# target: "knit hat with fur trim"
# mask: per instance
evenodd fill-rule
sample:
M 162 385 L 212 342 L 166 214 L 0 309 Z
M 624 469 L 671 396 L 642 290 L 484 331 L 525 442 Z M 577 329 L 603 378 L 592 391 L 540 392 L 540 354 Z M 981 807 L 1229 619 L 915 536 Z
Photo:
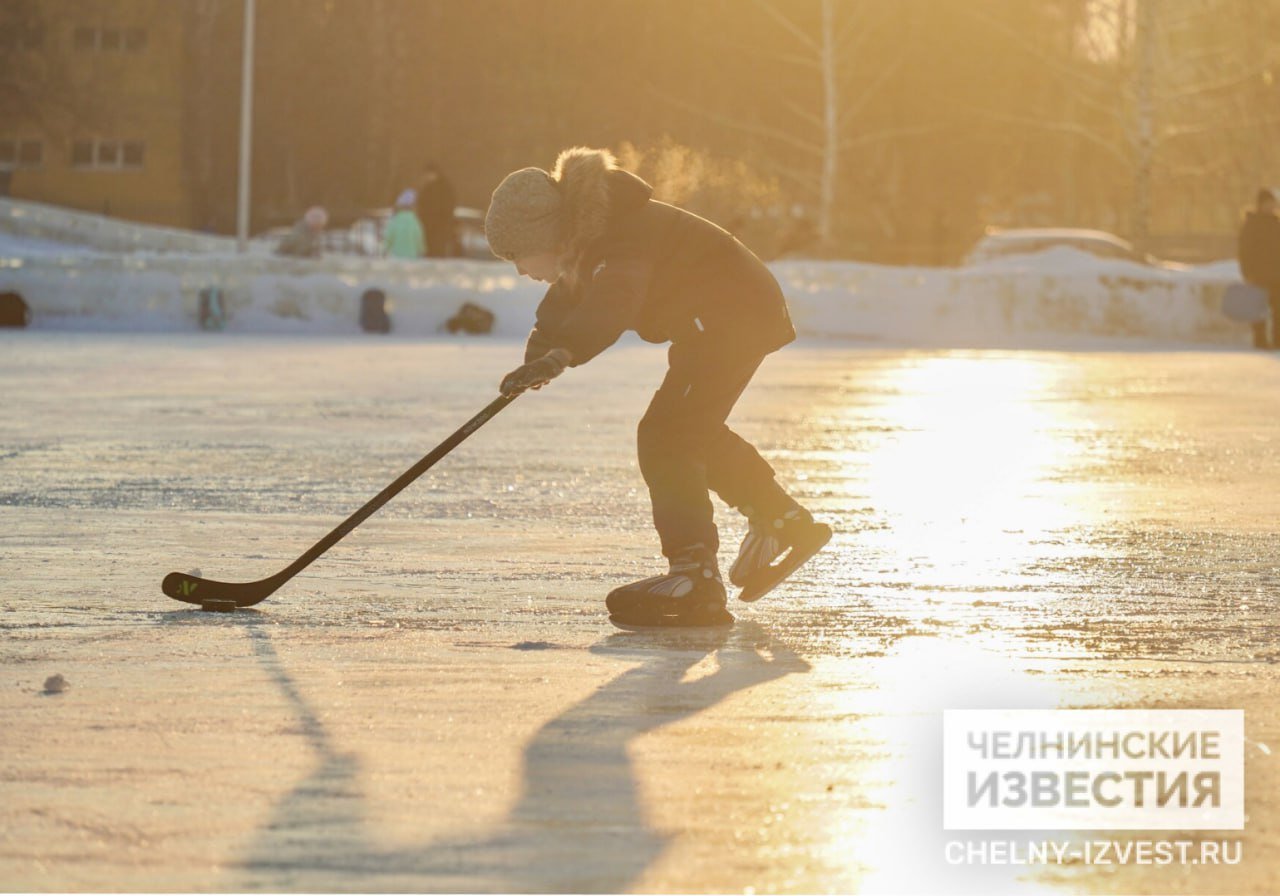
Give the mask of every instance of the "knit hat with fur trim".
M 549 173 L 535 166 L 510 173 L 494 191 L 485 221 L 485 233 L 491 250 L 495 255 L 508 260 L 554 251 L 559 248 L 565 223 L 562 219 L 563 200 L 558 185 Z

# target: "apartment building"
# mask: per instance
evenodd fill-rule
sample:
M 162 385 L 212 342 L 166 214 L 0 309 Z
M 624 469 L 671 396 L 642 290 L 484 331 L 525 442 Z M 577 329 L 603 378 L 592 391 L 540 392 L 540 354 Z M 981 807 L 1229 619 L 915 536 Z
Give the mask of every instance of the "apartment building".
M 139 221 L 187 227 L 193 226 L 190 193 L 184 174 L 183 133 L 186 80 L 184 4 L 166 0 L 37 0 L 23 19 L 0 22 L 0 51 L 16 71 L 26 96 L 17 113 L 0 120 L 0 189 L 9 195 Z

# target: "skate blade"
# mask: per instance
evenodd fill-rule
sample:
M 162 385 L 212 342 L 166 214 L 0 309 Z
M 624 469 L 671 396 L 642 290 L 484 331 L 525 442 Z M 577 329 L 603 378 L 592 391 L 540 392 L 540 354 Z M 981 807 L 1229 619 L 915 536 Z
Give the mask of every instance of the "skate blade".
M 723 616 L 711 617 L 700 619 L 690 619 L 686 617 L 664 616 L 652 616 L 645 618 L 625 618 L 610 614 L 609 621 L 618 629 L 631 632 L 680 632 L 721 631 L 732 627 L 735 622 L 734 617 L 726 611 Z
M 776 588 L 805 563 L 825 547 L 832 537 L 832 529 L 824 524 L 817 524 L 821 527 L 814 538 L 803 544 L 794 546 L 781 561 L 772 566 L 759 570 L 743 588 L 737 598 L 744 602 L 755 602 Z
M 646 617 L 684 616 L 697 617 L 707 613 L 714 616 L 727 611 L 723 610 L 725 599 L 722 591 L 718 598 L 666 597 L 619 588 L 609 593 L 605 602 L 609 614 L 623 618 Z

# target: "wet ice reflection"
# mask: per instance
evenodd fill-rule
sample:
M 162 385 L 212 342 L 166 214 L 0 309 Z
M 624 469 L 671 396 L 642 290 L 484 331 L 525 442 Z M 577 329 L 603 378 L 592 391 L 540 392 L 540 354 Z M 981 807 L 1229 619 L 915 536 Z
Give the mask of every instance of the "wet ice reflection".
M 855 766 L 854 776 L 862 798 L 831 803 L 833 810 L 825 819 L 826 836 L 821 863 L 839 868 L 850 890 L 879 893 L 984 893 L 1009 891 L 1017 880 L 1018 893 L 1061 892 L 1032 882 L 1029 869 L 1012 866 L 954 866 L 945 861 L 945 843 L 976 832 L 942 830 L 942 788 L 941 717 L 944 709 L 1013 708 L 1053 709 L 1062 705 L 1065 697 L 1056 681 L 1040 675 L 1031 663 L 967 639 L 914 637 L 903 639 L 883 658 L 848 661 L 842 672 L 850 678 L 850 687 L 826 691 L 815 714 L 857 719 L 842 728 L 843 741 L 832 745 L 837 754 L 844 752 Z M 1034 832 L 1013 838 L 1042 837 L 1045 832 Z M 819 672 L 840 674 L 832 667 Z
M 1038 546 L 1052 533 L 1089 522 L 1090 508 L 1081 488 L 1062 482 L 1063 470 L 1073 462 L 1072 421 L 1051 397 L 1064 368 L 1037 360 L 935 356 L 885 371 L 873 403 L 854 412 L 883 434 L 867 453 L 849 453 L 847 463 L 856 470 L 854 478 L 885 525 L 874 538 L 877 547 L 908 565 L 918 586 L 927 589 L 985 588 L 1017 584 L 1021 567 L 1037 558 Z

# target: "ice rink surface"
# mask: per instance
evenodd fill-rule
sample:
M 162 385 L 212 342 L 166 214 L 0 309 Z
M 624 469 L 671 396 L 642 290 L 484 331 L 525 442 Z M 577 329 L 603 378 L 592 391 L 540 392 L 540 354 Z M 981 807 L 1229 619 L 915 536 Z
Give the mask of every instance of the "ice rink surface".
M 1232 351 L 954 351 L 815 344 L 792 346 L 767 361 L 732 418 L 806 504 L 838 530 L 832 545 L 785 587 L 756 605 L 731 605 L 740 622 L 730 633 L 622 634 L 607 624 L 602 597 L 614 586 L 663 569 L 634 452 L 634 427 L 664 368 L 662 349 L 626 344 L 514 405 L 256 610 L 213 615 L 163 597 L 158 583 L 172 569 L 235 581 L 261 578 L 284 566 L 487 403 L 520 350 L 512 341 L 29 332 L 0 334 L 0 888 L 8 890 L 1087 892 L 1272 893 L 1280 879 L 1278 663 L 1280 656 L 1280 355 Z M 1243 844 L 1243 862 L 1227 866 L 973 867 L 944 862 L 939 790 L 941 709 L 1135 707 L 1245 709 L 1247 827 L 1211 836 Z M 745 524 L 718 504 L 726 568 Z M 65 693 L 43 693 L 52 674 L 66 676 Z

